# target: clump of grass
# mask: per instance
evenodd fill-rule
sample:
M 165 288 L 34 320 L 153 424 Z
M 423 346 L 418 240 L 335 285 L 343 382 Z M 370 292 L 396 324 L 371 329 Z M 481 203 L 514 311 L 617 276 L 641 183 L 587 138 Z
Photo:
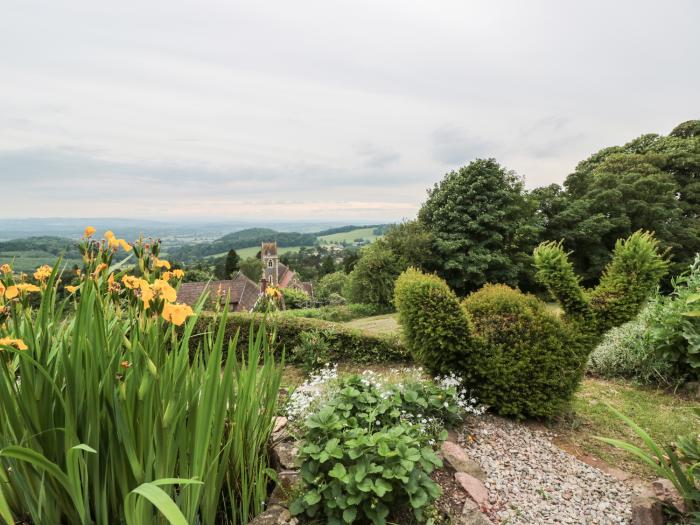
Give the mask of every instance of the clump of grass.
M 66 299 L 57 298 L 59 271 L 50 269 L 38 275 L 36 287 L 20 289 L 11 268 L 0 275 L 0 415 L 0 516 L 7 522 L 29 520 L 35 523 L 111 524 L 192 523 L 246 523 L 262 509 L 267 483 L 266 445 L 276 411 L 281 368 L 274 360 L 266 327 L 260 326 L 245 352 L 236 352 L 236 338 L 225 340 L 226 312 L 210 324 L 193 353 L 189 342 L 204 299 L 193 310 L 175 303 L 171 282 L 179 282 L 166 261 L 158 259 L 158 243 L 134 245 L 140 277 L 128 276 L 111 266 L 112 256 L 119 247 L 130 250 L 131 246 L 108 235 L 104 242 L 93 241 L 89 229 L 80 246 L 86 268 Z M 38 294 L 41 298 L 36 309 L 31 306 Z

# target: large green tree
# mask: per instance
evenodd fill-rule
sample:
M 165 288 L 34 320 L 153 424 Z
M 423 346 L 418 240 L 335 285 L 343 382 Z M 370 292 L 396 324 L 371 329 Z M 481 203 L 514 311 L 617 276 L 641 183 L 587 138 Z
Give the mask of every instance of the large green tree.
M 476 159 L 467 166 L 447 174 L 442 181 L 428 191 L 428 198 L 419 211 L 419 221 L 433 236 L 437 261 L 435 270 L 458 292 L 463 294 L 476 289 L 488 282 L 516 285 L 531 280 L 531 253 L 538 240 L 539 229 L 534 202 L 525 192 L 521 178 L 513 172 L 506 169 L 493 159 Z
M 663 249 L 670 249 L 673 273 L 678 273 L 688 266 L 700 248 L 700 121 L 690 121 L 679 125 L 668 137 L 652 134 L 644 135 L 622 146 L 609 147 L 601 150 L 579 164 L 574 172 L 567 177 L 563 189 L 553 186 L 537 189 L 531 193 L 537 203 L 543 231 L 543 240 L 563 240 L 566 248 L 574 252 L 572 261 L 586 285 L 593 285 L 610 258 L 616 239 L 629 236 L 634 231 L 641 229 L 654 231 Z
M 406 268 L 381 238 L 362 250 L 360 259 L 358 260 L 349 276 L 343 295 L 352 302 L 375 305 L 382 307 L 389 307 L 393 304 L 394 283 L 401 272 Z

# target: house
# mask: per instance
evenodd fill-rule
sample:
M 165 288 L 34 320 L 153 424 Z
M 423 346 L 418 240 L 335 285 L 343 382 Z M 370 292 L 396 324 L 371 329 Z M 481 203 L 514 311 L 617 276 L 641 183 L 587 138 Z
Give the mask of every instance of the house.
M 261 252 L 261 264 L 263 268 L 262 278 L 260 284 L 255 282 L 239 271 L 233 279 L 207 282 L 200 282 L 182 283 L 179 288 L 177 298 L 178 302 L 194 305 L 201 295 L 206 291 L 210 293 L 210 299 L 214 299 L 223 304 L 227 298 L 230 311 L 245 312 L 252 310 L 268 285 L 280 288 L 294 288 L 302 290 L 312 297 L 313 291 L 312 283 L 301 281 L 295 272 L 279 261 L 276 241 L 268 243 L 262 243 Z
M 205 290 L 210 293 L 210 299 L 218 298 L 217 300 L 222 304 L 228 296 L 228 302 L 230 311 L 245 312 L 252 310 L 260 295 L 260 286 L 240 272 L 239 271 L 233 279 L 207 282 L 196 282 L 182 283 L 179 288 L 177 294 L 177 301 L 193 306 Z

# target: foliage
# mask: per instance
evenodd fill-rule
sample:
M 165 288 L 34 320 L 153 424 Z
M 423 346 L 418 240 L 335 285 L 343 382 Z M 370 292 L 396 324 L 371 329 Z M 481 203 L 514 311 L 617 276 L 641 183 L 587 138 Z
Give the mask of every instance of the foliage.
M 658 308 L 658 298 L 654 298 L 651 302 L 644 307 L 636 318 L 618 327 L 613 328 L 604 334 L 601 341 L 591 354 L 588 363 L 588 371 L 600 377 L 630 379 L 643 384 L 659 384 L 665 386 L 674 386 L 679 379 L 672 363 L 667 359 L 658 355 L 650 330 L 650 325 Z
M 216 270 L 216 277 L 223 280 L 231 279 L 233 274 L 239 270 L 240 266 L 240 258 L 234 249 L 230 249 L 225 258 L 222 258 L 217 265 Z
M 399 385 L 385 385 L 371 375 L 355 376 L 341 380 L 332 395 L 305 420 L 300 458 L 302 462 L 301 474 L 305 493 L 294 501 L 290 509 L 293 513 L 321 519 L 326 523 L 335 524 L 367 521 L 383 525 L 391 512 L 410 505 L 417 518 L 422 519 L 424 510 L 440 495 L 440 489 L 428 475 L 437 467 L 443 466 L 433 448 L 446 436 L 443 426 L 460 419 L 464 409 L 455 401 L 460 399 L 455 387 L 444 388 L 431 382 L 410 382 Z
M 679 273 L 690 264 L 700 248 L 700 186 L 697 181 L 700 173 L 700 135 L 694 132 L 698 126 L 698 120 L 679 125 L 669 136 L 644 135 L 624 145 L 603 149 L 580 163 L 574 172 L 566 178 L 564 191 L 533 192 L 538 199 L 540 214 L 545 217 L 543 239 L 563 239 L 565 248 L 574 252 L 573 264 L 586 286 L 592 286 L 609 260 L 617 239 L 628 236 L 638 229 L 654 231 L 663 249 L 672 248 L 672 273 Z
M 445 281 L 434 275 L 427 275 L 418 270 L 411 268 L 400 275 L 396 282 L 395 293 L 395 303 L 398 313 L 404 344 L 416 361 L 422 363 L 439 372 L 462 369 L 462 357 L 469 352 L 471 327 L 469 318 L 456 297 Z
M 331 348 L 329 340 L 333 336 L 322 330 L 310 330 L 299 333 L 299 342 L 292 350 L 290 360 L 299 365 L 307 372 L 313 371 L 327 364 L 331 361 Z
M 693 523 L 700 523 L 700 437 L 696 433 L 678 438 L 678 448 L 668 445 L 663 447 L 655 442 L 646 431 L 625 415 L 609 406 L 610 410 L 626 423 L 639 437 L 648 451 L 640 447 L 620 440 L 607 438 L 598 438 L 603 441 L 632 454 L 642 461 L 655 472 L 658 476 L 670 480 L 686 504 L 689 516 L 693 518 Z M 700 408 L 696 412 L 700 417 Z
M 299 309 L 308 306 L 310 299 L 309 295 L 303 290 L 295 288 L 288 287 L 281 290 L 284 300 L 285 307 L 289 309 Z
M 461 366 L 469 385 L 483 402 L 493 407 L 498 414 L 519 417 L 547 417 L 559 413 L 572 397 L 583 375 L 588 353 L 577 334 L 541 301 L 533 296 L 526 295 L 505 285 L 488 285 L 470 295 L 462 302 L 470 317 L 473 329 L 474 340 L 470 351 L 462 357 Z
M 400 260 L 402 267 L 414 267 L 426 270 L 438 267 L 438 258 L 435 253 L 435 239 L 432 233 L 418 220 L 412 220 L 389 226 L 384 237 L 387 248 L 393 252 Z
M 650 344 L 655 348 L 662 359 L 671 363 L 674 367 L 677 378 L 700 378 L 700 316 L 697 302 L 700 297 L 700 256 L 697 256 L 688 273 L 680 276 L 672 281 L 673 293 L 668 296 L 660 297 L 650 314 L 649 330 Z
M 362 304 L 342 304 L 340 305 L 332 305 L 313 308 L 285 311 L 283 315 L 309 318 L 335 322 L 346 322 L 365 317 L 368 317 L 384 313 L 386 309 L 378 308 L 372 305 Z
M 337 324 L 314 319 L 291 316 L 289 310 L 266 315 L 254 313 L 232 313 L 228 317 L 225 329 L 225 337 L 230 338 L 240 332 L 239 339 L 240 345 L 245 348 L 248 343 L 251 327 L 255 331 L 265 322 L 275 333 L 273 345 L 277 355 L 281 356 L 283 351 L 289 352 L 300 343 L 301 333 L 312 330 L 323 330 L 327 335 L 332 351 L 330 357 L 330 362 L 352 361 L 359 364 L 368 363 L 403 362 L 408 358 L 407 352 L 396 337 L 368 334 Z M 206 329 L 209 319 L 203 314 L 197 322 L 193 333 L 198 334 Z M 199 340 L 199 335 L 193 335 L 190 340 L 191 350 L 195 350 Z
M 244 260 L 240 262 L 240 270 L 243 274 L 256 283 L 260 281 L 262 274 L 263 268 L 260 259 L 252 257 Z
M 109 232 L 102 243 L 91 239 L 95 229 L 89 228 L 80 246 L 85 265 L 79 284 L 63 302 L 56 299 L 58 272 L 47 267 L 37 271 L 38 288 L 14 281 L 12 273 L 2 268 L 0 300 L 5 305 L 0 323 L 0 471 L 2 475 L 0 506 L 18 521 L 38 523 L 127 524 L 164 523 L 155 508 L 171 523 L 246 523 L 261 510 L 266 494 L 266 446 L 275 413 L 281 370 L 275 363 L 264 326 L 251 338 L 244 359 L 236 358 L 236 338 L 225 339 L 227 322 L 226 311 L 218 324 L 198 318 L 202 300 L 194 310 L 174 303 L 175 290 L 168 282 L 176 282 L 183 274 L 170 270 L 168 262 L 158 258 L 159 244 L 138 242 L 133 246 L 140 277 L 128 276 L 113 264 L 113 255 L 119 247 L 131 252 L 132 247 Z M 38 308 L 30 308 L 29 295 L 41 296 Z M 194 326 L 198 325 L 198 343 L 191 349 Z
M 318 299 L 325 302 L 329 300 L 331 294 L 337 294 L 342 296 L 343 289 L 347 286 L 348 276 L 344 271 L 336 271 L 322 276 L 319 280 L 315 288 L 315 294 Z
M 349 280 L 343 294 L 347 298 L 352 302 L 370 304 L 378 306 L 391 306 L 394 290 L 394 282 L 403 269 L 400 262 L 394 253 L 387 249 L 386 245 L 381 239 L 362 250 L 362 255 L 349 276 Z
M 522 180 L 514 173 L 505 169 L 493 159 L 477 159 L 466 166 L 447 174 L 441 182 L 428 191 L 428 198 L 419 211 L 418 219 L 435 238 L 435 246 L 438 256 L 436 271 L 458 294 L 475 290 L 487 282 L 500 282 L 515 285 L 529 273 L 531 264 L 531 253 L 538 240 L 538 231 L 535 216 L 535 208 L 524 192 Z
M 590 334 L 593 339 L 614 326 L 618 326 L 634 318 L 656 287 L 661 277 L 666 272 L 668 263 L 659 251 L 658 242 L 651 233 L 638 231 L 625 240 L 617 240 L 612 259 L 605 269 L 598 286 L 588 292 L 582 288 L 569 260 L 569 254 L 565 254 L 561 243 L 543 243 L 534 251 L 534 259 L 537 270 L 536 276 L 548 289 L 552 295 L 562 306 L 569 320 L 577 322 L 579 329 Z
M 580 341 L 563 321 L 548 310 L 544 302 L 503 285 L 488 285 L 473 293 L 461 304 L 444 281 L 433 275 L 426 275 L 411 268 L 398 279 L 396 289 L 396 303 L 405 344 L 417 361 L 437 372 L 459 371 L 478 398 L 500 414 L 518 417 L 550 416 L 558 412 L 571 397 L 581 378 L 587 357 Z

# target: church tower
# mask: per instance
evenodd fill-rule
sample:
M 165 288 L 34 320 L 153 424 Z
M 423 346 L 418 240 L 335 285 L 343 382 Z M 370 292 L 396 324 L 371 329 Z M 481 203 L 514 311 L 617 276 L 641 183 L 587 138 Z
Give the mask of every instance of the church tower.
M 279 282 L 279 261 L 276 241 L 266 243 L 262 243 L 261 252 L 261 259 L 263 266 L 263 276 L 269 284 L 276 287 Z

